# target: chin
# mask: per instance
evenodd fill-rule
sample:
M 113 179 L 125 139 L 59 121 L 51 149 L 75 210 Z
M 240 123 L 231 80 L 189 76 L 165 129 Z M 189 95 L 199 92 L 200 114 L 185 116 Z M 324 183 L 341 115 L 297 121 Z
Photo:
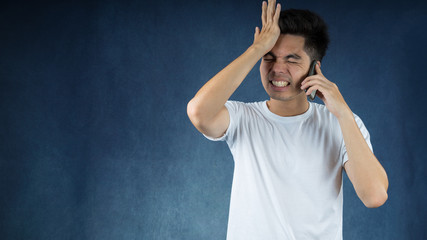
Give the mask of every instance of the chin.
M 268 93 L 268 94 L 272 100 L 273 99 L 279 101 L 291 101 L 296 99 L 301 98 L 305 96 L 305 92 L 303 91 L 295 93 L 293 93 L 280 94 L 272 93 Z

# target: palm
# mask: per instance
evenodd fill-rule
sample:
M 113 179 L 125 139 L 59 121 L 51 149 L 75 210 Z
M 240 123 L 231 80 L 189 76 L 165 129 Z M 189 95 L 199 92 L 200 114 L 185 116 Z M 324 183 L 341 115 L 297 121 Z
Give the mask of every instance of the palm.
M 262 7 L 262 28 L 261 32 L 257 26 L 254 38 L 254 45 L 261 47 L 267 52 L 273 48 L 277 40 L 280 35 L 280 29 L 278 23 L 279 18 L 280 14 L 281 5 L 277 3 L 277 7 L 275 9 L 275 0 L 269 0 L 268 6 L 264 0 Z

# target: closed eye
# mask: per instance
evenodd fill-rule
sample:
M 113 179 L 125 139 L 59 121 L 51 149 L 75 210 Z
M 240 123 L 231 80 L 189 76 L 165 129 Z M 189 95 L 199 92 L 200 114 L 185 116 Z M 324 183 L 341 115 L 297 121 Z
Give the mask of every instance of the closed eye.
M 269 59 L 265 58 L 263 60 L 267 62 L 271 62 L 275 60 L 274 59 L 268 58 Z

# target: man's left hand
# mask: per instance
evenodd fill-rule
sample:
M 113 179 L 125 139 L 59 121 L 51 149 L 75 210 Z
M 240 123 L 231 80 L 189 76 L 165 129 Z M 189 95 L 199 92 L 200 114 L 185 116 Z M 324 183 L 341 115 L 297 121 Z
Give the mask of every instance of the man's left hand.
M 317 90 L 316 95 L 324 102 L 327 109 L 339 119 L 345 116 L 351 116 L 352 118 L 352 113 L 350 109 L 346 103 L 338 88 L 336 84 L 328 80 L 322 73 L 319 64 L 316 64 L 316 74 L 308 77 L 303 80 L 301 84 L 301 89 L 307 89 L 306 95 L 311 95 L 312 91 Z

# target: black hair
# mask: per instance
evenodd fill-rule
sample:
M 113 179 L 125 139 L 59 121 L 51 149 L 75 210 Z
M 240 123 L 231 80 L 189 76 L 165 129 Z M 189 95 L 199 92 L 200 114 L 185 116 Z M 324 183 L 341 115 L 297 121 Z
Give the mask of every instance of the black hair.
M 292 9 L 288 9 L 280 12 L 279 26 L 282 34 L 290 34 L 297 35 L 301 36 L 305 38 L 305 42 L 304 49 L 311 58 L 311 60 L 317 60 L 321 61 L 325 55 L 329 44 L 329 36 L 326 24 L 322 18 L 315 13 L 308 10 Z

